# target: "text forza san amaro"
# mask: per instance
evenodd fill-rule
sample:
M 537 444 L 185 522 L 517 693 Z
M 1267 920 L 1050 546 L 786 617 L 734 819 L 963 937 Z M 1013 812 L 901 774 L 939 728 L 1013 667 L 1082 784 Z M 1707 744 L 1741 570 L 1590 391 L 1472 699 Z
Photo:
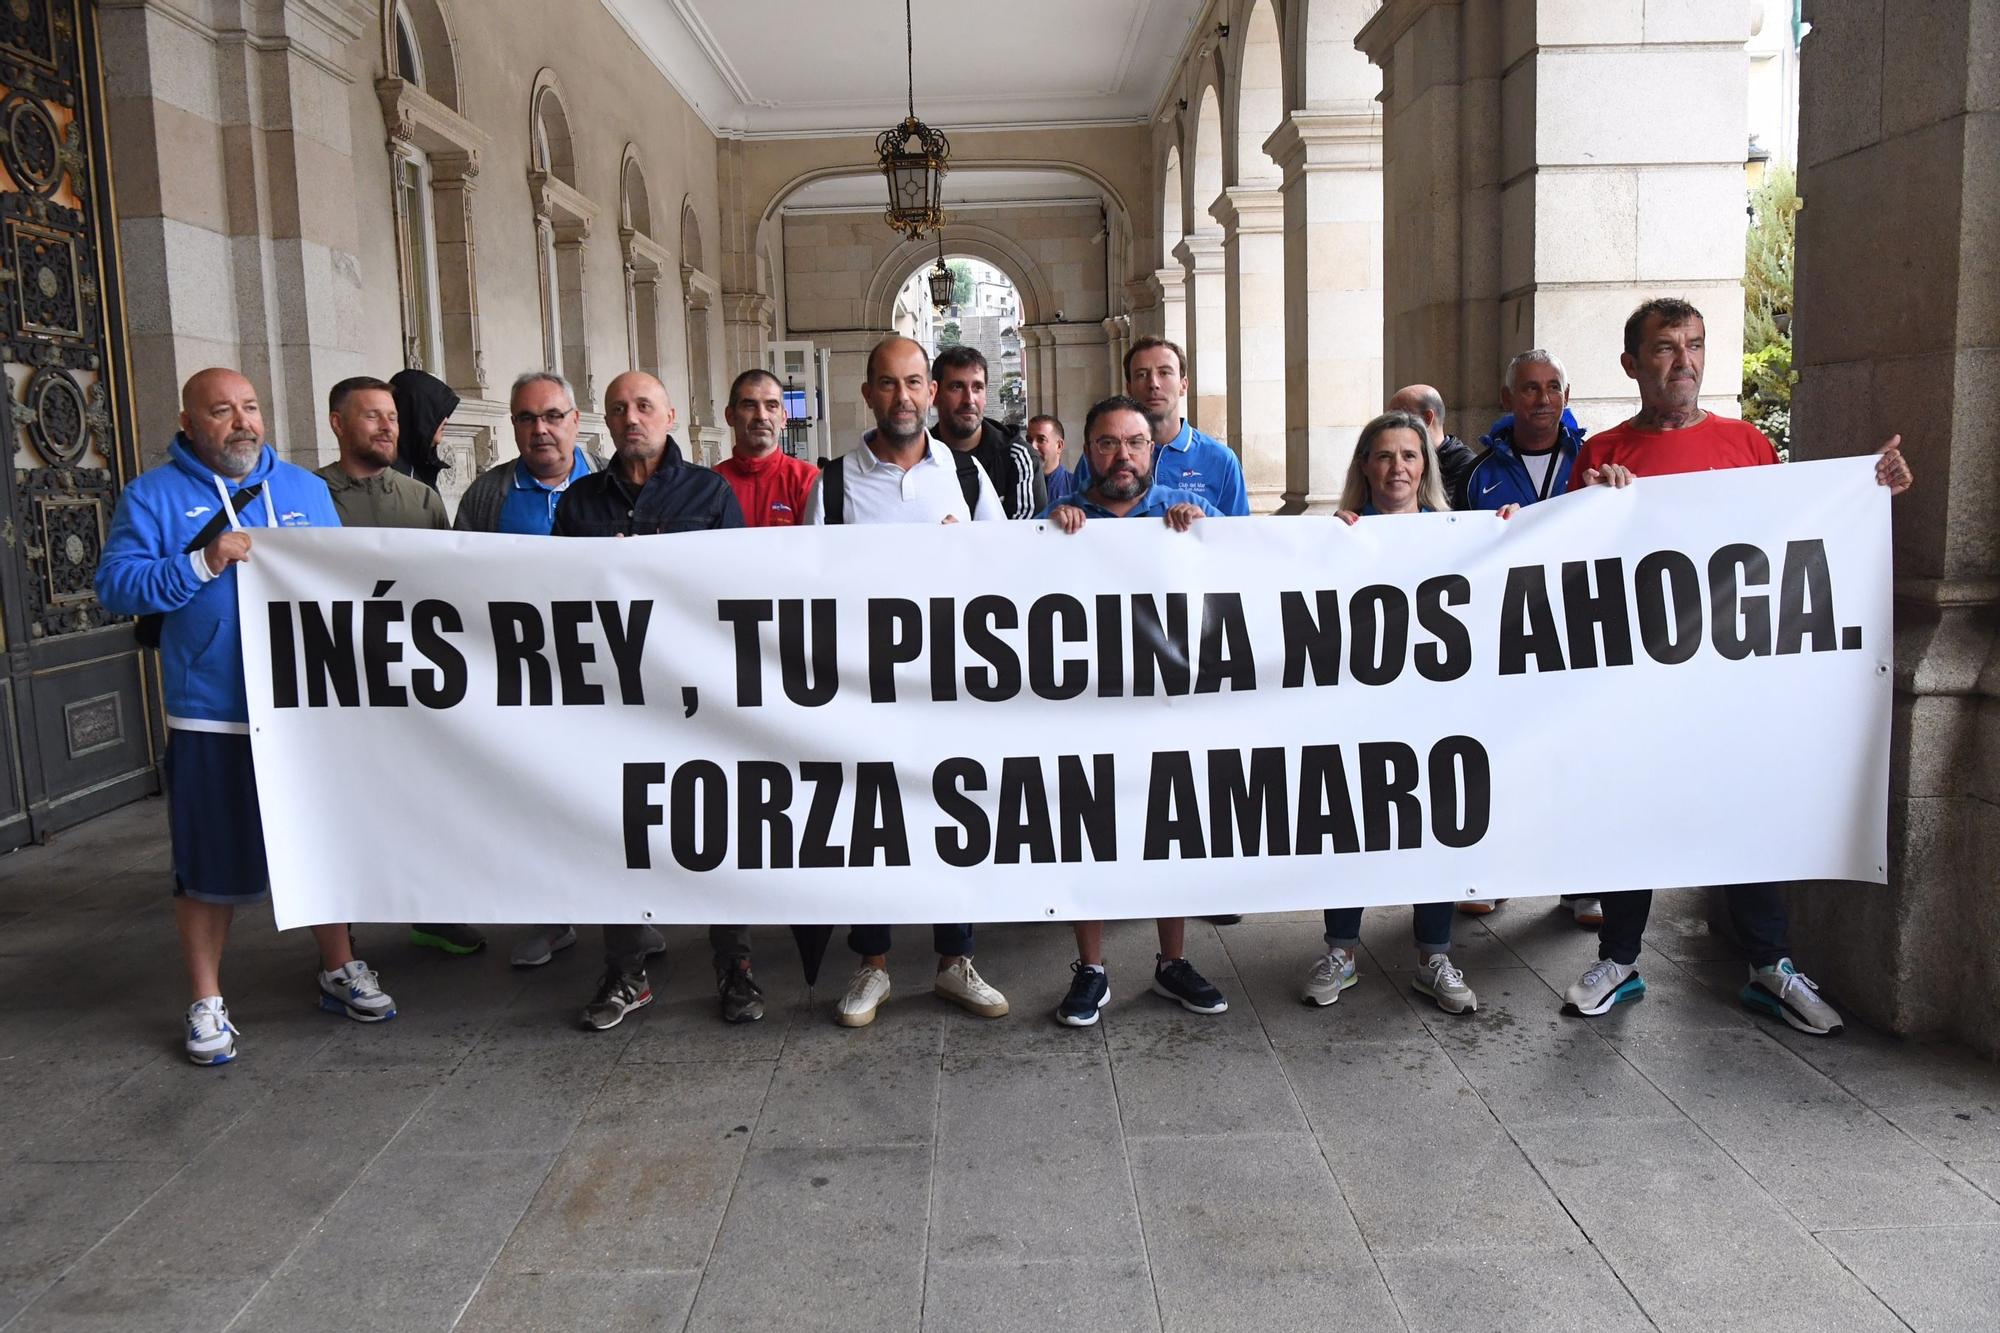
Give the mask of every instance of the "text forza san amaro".
M 866 600 L 865 686 L 870 703 L 1180 696 L 1262 688 L 1240 592 L 902 599 Z M 1142 842 L 1144 860 L 1335 854 L 1420 847 L 1426 830 L 1443 847 L 1471 847 L 1487 832 L 1493 783 L 1486 749 L 1470 735 L 1445 735 L 1423 755 L 1402 741 L 1152 752 Z M 1492 670 L 1501 676 L 1631 665 L 1637 652 L 1664 666 L 1689 661 L 1705 645 L 1723 659 L 1862 649 L 1861 628 L 1837 624 L 1823 542 L 1791 541 L 1777 564 L 1756 545 L 1726 544 L 1703 562 L 1674 549 L 1641 557 L 1514 566 L 1506 572 Z M 743 760 L 730 769 L 699 759 L 624 763 L 621 799 L 627 868 L 651 870 L 658 840 L 687 872 L 910 865 L 909 837 L 894 763 Z M 273 705 L 277 708 L 454 708 L 469 695 L 466 616 L 453 601 L 398 601 L 384 580 L 367 600 L 269 604 Z M 930 773 L 931 797 L 943 820 L 931 833 L 939 860 L 953 867 L 1116 860 L 1119 844 L 1114 756 L 1072 753 L 1003 757 L 995 767 L 969 755 L 942 758 Z M 1414 587 L 1372 583 L 1354 591 L 1278 589 L 1284 690 L 1386 685 L 1410 670 L 1435 683 L 1460 679 L 1475 666 L 1474 640 L 1460 613 L 1473 596 L 1466 576 L 1444 573 Z M 644 665 L 652 601 L 564 600 L 481 604 L 494 656 L 493 704 L 501 708 L 699 706 L 691 688 L 677 701 L 646 698 Z M 766 638 L 775 639 L 778 690 L 793 706 L 820 708 L 842 691 L 840 624 L 833 599 L 721 600 L 716 612 L 734 639 L 735 708 L 766 706 Z M 971 794 L 997 791 L 994 816 Z

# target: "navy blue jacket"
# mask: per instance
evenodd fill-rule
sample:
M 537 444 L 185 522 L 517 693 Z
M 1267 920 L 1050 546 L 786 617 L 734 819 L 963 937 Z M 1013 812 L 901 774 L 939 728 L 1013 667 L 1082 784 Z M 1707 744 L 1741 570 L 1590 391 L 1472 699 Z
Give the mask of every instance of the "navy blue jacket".
M 1532 482 L 1530 473 L 1514 449 L 1514 417 L 1510 414 L 1499 419 L 1481 441 L 1486 451 L 1464 478 L 1453 505 L 1460 510 L 1497 510 L 1510 503 L 1527 506 L 1543 498 Z M 1565 408 L 1561 419 L 1553 469 L 1546 491 L 1548 499 L 1566 492 L 1570 472 L 1586 432 Z
M 615 463 L 572 482 L 559 502 L 552 527 L 552 536 L 599 537 L 647 535 L 747 526 L 730 484 L 711 470 L 684 462 L 676 442 L 669 436 L 660 466 L 641 488 L 632 490 Z

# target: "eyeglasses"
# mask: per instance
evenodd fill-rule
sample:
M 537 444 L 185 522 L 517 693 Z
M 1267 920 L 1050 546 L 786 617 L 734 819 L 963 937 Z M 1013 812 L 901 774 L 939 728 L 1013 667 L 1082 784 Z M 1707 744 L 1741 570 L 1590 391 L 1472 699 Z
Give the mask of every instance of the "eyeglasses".
M 1148 435 L 1138 435 L 1121 438 L 1107 435 L 1093 438 L 1089 442 L 1089 447 L 1096 452 L 1110 453 L 1120 451 L 1136 455 L 1149 452 L 1153 444 L 1152 436 Z
M 517 412 L 511 418 L 514 426 L 525 429 L 531 428 L 538 422 L 551 428 L 558 426 L 577 409 L 553 409 L 541 413 Z

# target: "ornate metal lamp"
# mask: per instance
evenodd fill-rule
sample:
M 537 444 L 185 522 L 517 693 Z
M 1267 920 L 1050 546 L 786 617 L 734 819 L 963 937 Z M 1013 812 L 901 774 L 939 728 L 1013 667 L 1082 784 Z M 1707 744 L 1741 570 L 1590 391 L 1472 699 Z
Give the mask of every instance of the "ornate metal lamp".
M 951 305 L 955 287 L 955 275 L 945 266 L 941 227 L 938 232 L 938 256 L 934 266 L 927 275 L 927 279 L 931 302 L 940 315 Z
M 945 136 L 920 121 L 914 114 L 914 79 L 913 34 L 910 0 L 906 0 L 906 47 L 909 63 L 909 114 L 901 124 L 883 132 L 877 139 L 878 158 L 888 186 L 889 204 L 884 217 L 889 226 L 914 240 L 928 230 L 941 226 L 944 218 L 941 202 L 942 178 L 948 168 L 949 144 Z

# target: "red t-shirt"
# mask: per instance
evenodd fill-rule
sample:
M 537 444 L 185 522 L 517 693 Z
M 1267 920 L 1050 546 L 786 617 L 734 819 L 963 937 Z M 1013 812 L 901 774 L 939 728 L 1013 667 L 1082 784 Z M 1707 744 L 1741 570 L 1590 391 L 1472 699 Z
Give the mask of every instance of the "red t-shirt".
M 748 458 L 736 454 L 717 463 L 714 470 L 726 480 L 735 493 L 748 527 L 794 526 L 804 523 L 809 493 L 820 471 L 808 461 L 774 450 L 760 457 Z
M 1774 464 L 1779 462 L 1775 449 L 1756 426 L 1741 420 L 1710 415 L 1695 425 L 1678 430 L 1659 431 L 1636 428 L 1629 421 L 1586 438 L 1570 471 L 1569 490 L 1580 489 L 1586 471 L 1612 462 L 1628 468 L 1637 476 L 1651 476 Z

